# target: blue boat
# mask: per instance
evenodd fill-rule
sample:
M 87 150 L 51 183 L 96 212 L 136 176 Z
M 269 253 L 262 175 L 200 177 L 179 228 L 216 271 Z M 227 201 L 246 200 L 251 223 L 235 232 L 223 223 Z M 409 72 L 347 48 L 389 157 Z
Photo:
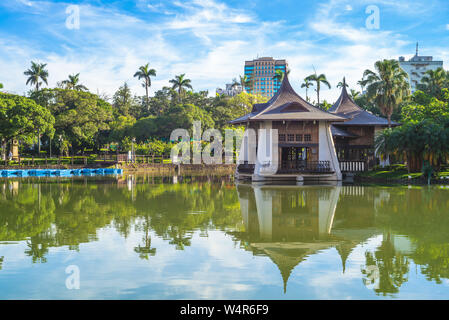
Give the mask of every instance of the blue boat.
M 38 171 L 36 170 L 28 170 L 27 174 L 29 175 L 27 176 L 36 176 L 38 175 Z
M 19 170 L 0 170 L 0 177 L 33 177 L 52 176 L 63 177 L 78 176 L 82 175 L 86 176 L 105 175 L 119 175 L 123 174 L 123 169 L 117 169 L 109 168 L 105 169 L 101 168 L 94 169 L 85 168 L 81 169 L 41 169 Z

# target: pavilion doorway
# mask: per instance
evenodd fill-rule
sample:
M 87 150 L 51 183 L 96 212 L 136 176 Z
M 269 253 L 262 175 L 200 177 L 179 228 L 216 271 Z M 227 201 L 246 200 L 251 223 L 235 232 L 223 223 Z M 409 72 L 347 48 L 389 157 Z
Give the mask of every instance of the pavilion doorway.
M 306 169 L 307 161 L 309 157 L 310 148 L 304 147 L 281 147 L 281 170 L 287 172 L 295 172 L 300 171 Z

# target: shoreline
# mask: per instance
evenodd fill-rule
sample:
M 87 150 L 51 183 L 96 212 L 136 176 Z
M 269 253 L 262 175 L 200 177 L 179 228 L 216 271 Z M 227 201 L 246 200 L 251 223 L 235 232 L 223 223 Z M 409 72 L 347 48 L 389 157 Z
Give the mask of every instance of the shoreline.
M 148 174 L 158 176 L 170 176 L 174 175 L 178 176 L 193 175 L 197 176 L 206 175 L 234 175 L 236 168 L 236 164 L 217 164 L 213 165 L 199 164 L 156 164 L 134 163 L 122 163 L 114 164 L 98 163 L 96 164 L 87 164 L 43 165 L 5 166 L 0 166 L 0 170 L 22 170 L 45 169 L 58 169 L 62 170 L 73 169 L 81 169 L 85 168 L 90 169 L 109 168 L 122 169 L 124 174 Z M 412 178 L 396 178 L 374 177 L 356 174 L 351 180 L 343 179 L 342 183 L 367 184 L 396 185 L 428 185 L 427 180 L 421 176 Z M 449 185 L 449 178 L 431 178 L 430 184 L 435 185 Z
M 393 178 L 384 178 L 360 176 L 355 175 L 354 179 L 354 183 L 363 183 L 361 184 L 369 183 L 376 184 L 399 185 L 428 185 L 427 179 L 422 177 L 407 179 L 409 178 L 399 178 L 401 179 Z M 430 184 L 435 185 L 449 185 L 449 179 L 439 179 L 433 178 L 430 180 Z

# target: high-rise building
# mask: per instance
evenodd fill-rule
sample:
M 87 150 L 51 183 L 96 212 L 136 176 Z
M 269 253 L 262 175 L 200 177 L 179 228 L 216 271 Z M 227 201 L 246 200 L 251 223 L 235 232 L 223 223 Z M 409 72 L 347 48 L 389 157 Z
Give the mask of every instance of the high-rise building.
M 422 78 L 427 70 L 435 70 L 440 67 L 443 67 L 443 61 L 433 61 L 433 56 L 419 56 L 418 53 L 418 42 L 416 45 L 416 54 L 411 58 L 407 62 L 403 56 L 399 57 L 399 63 L 401 67 L 409 76 L 409 81 L 411 89 L 411 92 L 415 92 L 417 90 L 417 86 L 421 81 Z
M 249 61 L 245 61 L 244 73 L 251 82 L 250 86 L 245 87 L 245 90 L 250 93 L 255 94 L 261 95 L 266 97 L 270 97 L 274 95 L 279 89 L 281 85 L 281 81 L 273 79 L 276 73 L 276 70 L 280 70 L 285 73 L 287 71 L 288 67 L 286 60 L 276 60 L 271 57 L 264 57 Z

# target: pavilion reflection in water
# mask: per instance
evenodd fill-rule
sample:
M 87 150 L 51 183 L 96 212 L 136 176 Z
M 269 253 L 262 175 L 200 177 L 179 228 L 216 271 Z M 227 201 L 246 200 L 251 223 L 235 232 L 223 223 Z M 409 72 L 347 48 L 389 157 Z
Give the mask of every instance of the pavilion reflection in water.
M 367 201 L 371 202 L 374 207 L 378 199 L 364 195 L 364 187 L 360 186 L 323 185 L 317 186 L 285 186 L 239 184 L 237 187 L 243 221 L 245 226 L 245 231 L 237 235 L 255 255 L 266 255 L 278 266 L 283 279 L 285 293 L 288 280 L 293 269 L 309 256 L 322 250 L 336 248 L 341 258 L 343 274 L 345 271 L 347 258 L 355 247 L 381 232 L 373 227 L 374 221 L 374 210 L 367 212 L 359 209 L 365 206 Z M 337 215 L 338 204 L 340 197 L 353 198 L 349 207 L 341 207 Z M 364 201 L 358 209 L 357 199 Z M 359 217 L 354 219 L 355 214 Z

